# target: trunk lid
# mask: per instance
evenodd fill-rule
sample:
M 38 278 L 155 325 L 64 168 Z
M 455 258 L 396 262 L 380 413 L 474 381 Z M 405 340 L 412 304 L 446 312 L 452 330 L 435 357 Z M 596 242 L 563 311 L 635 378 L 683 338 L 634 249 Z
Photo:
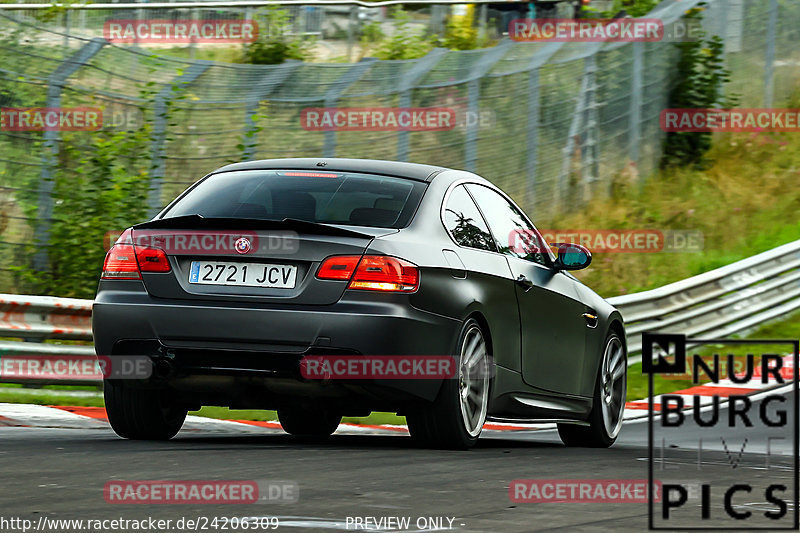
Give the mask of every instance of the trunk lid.
M 314 276 L 324 258 L 334 255 L 362 255 L 375 237 L 395 233 L 398 229 L 324 224 L 291 219 L 277 220 L 230 218 L 205 218 L 198 215 L 161 219 L 134 226 L 131 234 L 135 245 L 159 248 L 167 253 L 172 271 L 165 273 L 141 273 L 147 293 L 159 298 L 213 300 L 247 303 L 273 303 L 307 305 L 325 305 L 340 300 L 348 281 L 320 280 Z

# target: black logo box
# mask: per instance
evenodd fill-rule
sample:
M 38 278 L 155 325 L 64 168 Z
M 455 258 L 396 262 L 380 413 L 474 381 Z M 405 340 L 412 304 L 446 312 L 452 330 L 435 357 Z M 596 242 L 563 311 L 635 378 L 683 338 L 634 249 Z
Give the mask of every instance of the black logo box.
M 798 426 L 798 408 L 800 408 L 800 391 L 798 387 L 798 373 L 800 369 L 800 341 L 783 339 L 701 339 L 689 338 L 682 334 L 642 332 L 642 372 L 648 375 L 648 530 L 674 530 L 674 527 L 655 527 L 654 522 L 654 474 L 653 470 L 654 452 L 653 439 L 654 441 L 653 374 L 686 373 L 687 345 L 727 344 L 776 345 L 785 345 L 791 349 L 793 357 L 793 377 L 792 381 L 794 405 L 793 428 L 793 479 L 794 483 L 793 518 L 792 524 L 784 527 L 747 527 L 747 530 L 767 530 L 772 531 L 787 530 L 796 531 L 800 529 L 800 470 L 798 460 L 800 434 Z M 681 531 L 711 531 L 742 530 L 742 523 L 734 527 L 690 527 L 680 526 Z M 674 354 L 675 362 L 670 362 L 660 355 L 654 362 L 654 346 L 668 355 Z

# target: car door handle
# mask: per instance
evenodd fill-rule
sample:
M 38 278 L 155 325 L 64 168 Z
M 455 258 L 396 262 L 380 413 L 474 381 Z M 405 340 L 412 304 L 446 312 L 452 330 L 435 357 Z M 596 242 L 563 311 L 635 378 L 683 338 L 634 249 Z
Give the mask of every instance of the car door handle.
M 533 282 L 523 275 L 521 273 L 515 280 L 516 284 L 523 288 L 526 293 L 533 287 Z

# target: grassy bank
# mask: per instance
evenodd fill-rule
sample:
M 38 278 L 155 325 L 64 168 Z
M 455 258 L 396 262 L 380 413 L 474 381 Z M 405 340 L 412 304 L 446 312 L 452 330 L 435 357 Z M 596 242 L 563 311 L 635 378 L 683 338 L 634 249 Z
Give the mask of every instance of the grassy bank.
M 614 199 L 594 201 L 579 212 L 546 222 L 548 229 L 619 229 L 700 230 L 704 237 L 702 253 L 663 252 L 659 253 L 598 253 L 589 268 L 575 275 L 605 297 L 646 290 L 708 271 L 800 238 L 800 220 L 796 217 L 800 206 L 800 136 L 788 134 L 752 133 L 720 135 L 709 157 L 715 162 L 706 170 L 678 169 L 644 181 L 643 186 L 630 182 L 618 184 Z

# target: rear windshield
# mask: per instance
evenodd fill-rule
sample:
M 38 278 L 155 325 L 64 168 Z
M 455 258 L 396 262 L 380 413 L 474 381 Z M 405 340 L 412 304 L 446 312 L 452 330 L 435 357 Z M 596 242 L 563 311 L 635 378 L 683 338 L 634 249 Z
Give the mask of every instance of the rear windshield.
M 234 172 L 226 172 L 210 176 L 191 190 L 168 210 L 164 218 L 197 214 L 207 218 L 239 218 L 281 220 L 288 218 L 320 223 L 391 228 L 403 228 L 410 222 L 427 184 L 406 179 L 358 173 L 296 170 L 249 170 Z

